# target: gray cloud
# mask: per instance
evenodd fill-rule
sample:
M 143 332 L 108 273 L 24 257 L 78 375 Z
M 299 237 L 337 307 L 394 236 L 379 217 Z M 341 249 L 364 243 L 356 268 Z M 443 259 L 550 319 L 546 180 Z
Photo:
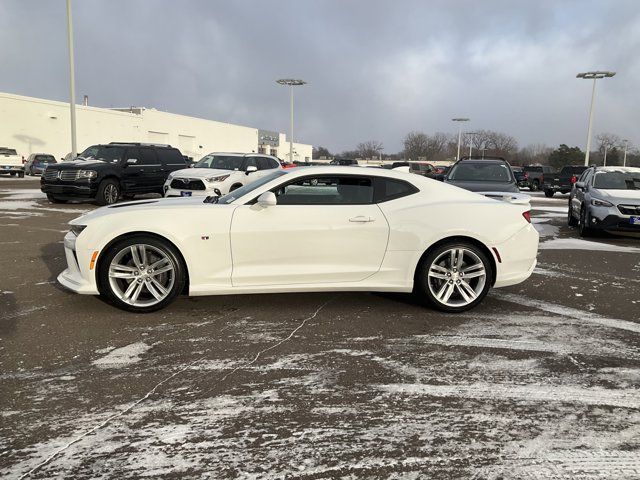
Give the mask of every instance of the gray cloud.
M 389 153 L 400 149 L 403 135 L 411 130 L 454 131 L 449 118 L 461 115 L 472 117 L 470 128 L 500 129 L 517 137 L 521 143 L 584 144 L 590 92 L 590 82 L 574 79 L 577 72 L 600 67 L 619 71 L 616 77 L 599 82 L 595 132 L 612 131 L 640 145 L 635 116 L 640 107 L 636 87 L 640 72 L 640 10 L 636 1 L 516 1 L 508 0 L 462 1 L 371 1 L 367 0 L 279 1 L 74 0 L 77 95 L 90 94 L 91 104 L 103 106 L 143 105 L 185 114 L 284 131 L 288 129 L 288 92 L 273 81 L 293 75 L 311 83 L 296 90 L 296 138 L 339 151 L 368 139 L 381 140 Z M 61 0 L 2 0 L 0 14 L 0 91 L 63 100 L 68 99 L 65 2 Z

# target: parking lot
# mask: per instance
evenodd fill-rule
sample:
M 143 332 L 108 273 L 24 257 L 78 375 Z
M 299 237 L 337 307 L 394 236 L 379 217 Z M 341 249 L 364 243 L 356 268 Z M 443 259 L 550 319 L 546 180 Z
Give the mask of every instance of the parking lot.
M 62 242 L 69 220 L 95 207 L 90 204 L 50 205 L 39 189 L 39 179 L 1 179 L 0 184 L 0 406 L 0 478 L 66 478 L 286 478 L 290 479 L 371 478 L 413 479 L 418 478 L 640 478 L 640 239 L 608 236 L 584 240 L 566 226 L 567 195 L 548 198 L 536 191 L 532 201 L 532 218 L 541 235 L 537 269 L 526 283 L 492 292 L 478 308 L 461 315 L 445 315 L 418 305 L 407 295 L 356 293 L 292 294 L 181 298 L 166 310 L 150 315 L 126 314 L 95 298 L 66 292 L 54 280 L 65 267 Z

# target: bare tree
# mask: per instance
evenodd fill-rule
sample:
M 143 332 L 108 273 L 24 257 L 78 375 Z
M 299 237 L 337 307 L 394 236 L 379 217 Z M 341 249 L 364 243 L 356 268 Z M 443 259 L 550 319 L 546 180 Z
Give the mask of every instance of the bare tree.
M 378 158 L 379 154 L 384 150 L 383 144 L 381 142 L 370 140 L 357 145 L 356 149 L 358 152 L 360 158 L 367 159 Z
M 544 144 L 531 144 L 521 148 L 517 154 L 517 158 L 522 165 L 541 164 L 547 164 L 549 156 L 553 150 L 552 148 Z
M 403 141 L 405 158 L 409 160 L 416 160 L 421 157 L 425 157 L 429 147 L 429 138 L 425 133 L 415 131 L 407 134 Z

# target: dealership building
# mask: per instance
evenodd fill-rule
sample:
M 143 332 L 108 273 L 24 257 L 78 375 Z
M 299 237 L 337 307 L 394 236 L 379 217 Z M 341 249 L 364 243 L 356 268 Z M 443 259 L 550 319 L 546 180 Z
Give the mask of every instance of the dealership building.
M 180 149 L 182 154 L 197 160 L 208 153 L 217 151 L 222 152 L 267 153 L 290 162 L 289 144 L 285 134 L 277 132 L 159 111 L 153 108 L 134 107 L 126 108 L 103 108 L 88 106 L 85 96 L 85 105 L 76 105 L 77 145 L 79 152 L 91 145 L 113 141 L 170 144 Z M 26 158 L 30 153 L 51 153 L 59 160 L 71 151 L 70 110 L 68 103 L 4 93 L 0 93 L 0 146 L 14 149 Z M 310 161 L 312 157 L 312 145 L 293 143 L 293 161 Z

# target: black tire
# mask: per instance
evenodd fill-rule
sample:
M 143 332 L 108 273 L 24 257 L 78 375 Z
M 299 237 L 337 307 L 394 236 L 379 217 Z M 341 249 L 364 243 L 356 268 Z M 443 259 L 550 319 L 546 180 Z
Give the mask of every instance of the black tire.
M 550 198 L 554 196 L 555 193 L 554 190 L 548 190 L 548 189 L 544 191 L 546 197 Z
M 100 205 L 110 205 L 116 203 L 120 197 L 121 194 L 120 189 L 118 182 L 112 179 L 104 179 L 100 184 L 98 188 L 98 192 L 96 198 L 96 202 Z
M 571 197 L 569 200 L 568 210 L 567 221 L 568 226 L 573 227 L 579 226 L 578 225 L 578 220 L 574 217 L 572 213 L 571 203 Z
M 67 203 L 67 200 L 56 197 L 55 196 L 51 194 L 47 194 L 47 198 L 49 202 L 57 204 L 62 204 Z
M 238 184 L 240 183 L 232 185 L 230 189 L 229 188 L 229 192 L 231 192 L 243 186 L 241 185 L 243 184 Z
M 150 313 L 164 308 L 174 301 L 177 296 L 184 290 L 187 277 L 187 271 L 183 259 L 175 247 L 169 242 L 159 237 L 144 235 L 134 235 L 116 242 L 107 249 L 99 258 L 98 275 L 98 290 L 103 298 L 116 307 L 126 311 L 138 313 Z M 113 289 L 110 282 L 109 271 L 111 263 L 118 253 L 134 245 L 144 245 L 153 247 L 159 250 L 172 261 L 174 276 L 173 283 L 166 297 L 157 303 L 146 306 L 135 306 L 123 301 Z M 147 297 L 152 296 L 146 291 Z M 121 281 L 127 283 L 126 279 Z M 133 279 L 132 283 L 137 281 Z
M 582 206 L 580 214 L 580 218 L 578 226 L 579 230 L 580 237 L 588 237 L 592 235 L 593 231 L 589 226 L 588 228 L 589 222 L 589 216 L 587 210 Z
M 24 171 L 20 171 L 22 172 L 18 172 L 17 176 L 19 177 L 17 178 L 24 178 L 25 174 Z
M 421 261 L 416 270 L 414 293 L 421 300 L 438 310 L 451 313 L 457 313 L 465 311 L 475 307 L 484 299 L 492 285 L 493 273 L 493 266 L 487 255 L 479 248 L 475 245 L 464 241 L 453 241 L 441 244 L 431 250 Z M 433 293 L 429 283 L 431 280 L 428 275 L 433 263 L 445 252 L 454 249 L 464 249 L 471 252 L 482 262 L 485 272 L 485 277 L 483 285 L 476 284 L 477 288 L 481 290 L 477 293 L 477 297 L 471 302 L 467 304 L 458 306 L 448 305 L 441 302 Z M 438 288 L 444 285 L 443 283 L 433 288 Z M 455 291 L 453 295 L 461 295 Z M 448 282 L 453 282 L 453 279 Z
M 538 191 L 540 186 L 538 180 L 534 180 L 530 185 L 530 191 Z

